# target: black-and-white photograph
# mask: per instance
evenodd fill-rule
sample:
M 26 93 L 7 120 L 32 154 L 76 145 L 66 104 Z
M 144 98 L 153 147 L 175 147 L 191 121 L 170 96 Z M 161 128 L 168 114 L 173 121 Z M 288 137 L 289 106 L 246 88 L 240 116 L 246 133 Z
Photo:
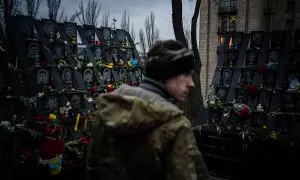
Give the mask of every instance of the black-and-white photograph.
M 103 28 L 103 37 L 104 41 L 110 41 L 111 37 L 111 30 L 108 28 Z
M 65 27 L 65 32 L 68 37 L 71 38 L 75 36 L 76 36 L 77 31 L 76 28 L 76 24 L 67 23 Z
M 142 80 L 142 74 L 141 69 L 136 69 L 135 72 L 135 76 L 138 82 L 141 82 Z
M 83 73 L 83 78 L 86 84 L 87 83 L 92 83 L 93 81 L 93 70 L 89 69 L 85 69 Z
M 71 69 L 67 68 L 66 68 L 62 70 L 61 78 L 65 84 L 69 84 L 73 82 L 73 73 Z
M 119 62 L 118 53 L 118 49 L 116 48 L 112 48 L 111 51 L 111 56 L 112 60 L 114 63 L 118 63 Z
M 94 52 L 94 56 L 96 61 L 102 60 L 102 48 L 100 47 L 95 47 Z
M 102 76 L 104 81 L 107 82 L 111 81 L 111 70 L 107 68 L 106 67 L 103 71 Z
M 58 102 L 58 98 L 53 96 L 49 96 L 51 97 L 48 97 L 46 101 L 46 106 L 44 107 L 48 110 L 53 110 L 58 108 L 59 103 Z
M 43 69 L 38 69 L 37 74 L 37 84 L 41 85 L 45 85 L 49 83 L 50 77 L 49 70 L 42 68 Z
M 82 98 L 79 94 L 73 94 L 71 98 L 71 102 L 72 108 L 77 109 L 77 108 L 81 108 L 81 104 Z
M 31 42 L 28 47 L 28 58 L 33 59 L 37 59 L 35 58 L 39 57 L 40 49 L 39 44 L 35 42 Z
M 126 59 L 129 60 L 132 58 L 133 58 L 133 53 L 132 49 L 127 49 L 126 52 Z
M 121 81 L 124 80 L 127 73 L 127 70 L 125 68 L 121 68 L 119 71 L 119 76 Z
M 232 77 L 232 70 L 228 69 L 224 69 L 222 72 L 221 81 L 222 85 L 230 85 Z

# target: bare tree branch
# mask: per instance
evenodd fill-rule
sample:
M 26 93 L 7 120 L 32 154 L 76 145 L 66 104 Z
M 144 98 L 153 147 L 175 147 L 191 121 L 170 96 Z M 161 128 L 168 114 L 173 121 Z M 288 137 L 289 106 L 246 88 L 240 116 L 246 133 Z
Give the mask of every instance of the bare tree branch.
M 130 18 L 129 13 L 125 10 L 123 13 L 121 23 L 121 29 L 123 29 L 129 32 L 130 28 Z
M 109 23 L 110 16 L 110 12 L 108 11 L 107 11 L 103 14 L 101 22 L 101 26 L 106 27 L 108 27 Z
M 43 0 L 26 0 L 25 3 L 27 4 L 25 4 L 27 15 L 32 16 L 34 18 L 36 18 L 41 4 Z
M 139 29 L 139 41 L 140 49 L 141 53 L 144 58 L 146 57 L 146 49 L 147 51 L 146 46 L 146 42 L 145 35 L 143 29 Z
M 81 15 L 82 16 L 77 16 L 78 21 L 83 25 L 83 24 L 92 25 L 96 26 L 97 25 L 97 21 L 100 14 L 101 6 L 101 5 L 100 1 L 94 0 L 88 0 L 87 6 L 85 8 L 84 5 L 83 0 L 80 1 L 78 8 Z
M 132 22 L 131 26 L 130 35 L 133 41 L 134 43 L 136 39 L 136 33 L 134 27 L 134 23 Z
M 156 27 L 155 22 L 155 15 L 152 11 L 149 17 L 148 15 L 145 19 L 145 31 L 147 43 L 147 47 L 148 49 L 152 47 L 155 42 L 157 42 L 159 38 L 159 31 Z
M 62 11 L 62 14 L 61 12 L 60 17 L 58 17 L 58 13 L 61 7 L 61 0 L 47 0 L 48 13 L 49 19 L 54 20 L 62 19 L 62 18 L 64 11 Z
M 7 0 L 0 0 L 0 22 L 5 33 L 7 33 L 6 30 L 6 20 L 8 17 L 9 16 L 20 14 L 22 14 L 21 5 L 22 5 L 21 0 L 10 0 L 9 4 Z M 5 2 L 6 4 L 6 9 L 5 6 Z

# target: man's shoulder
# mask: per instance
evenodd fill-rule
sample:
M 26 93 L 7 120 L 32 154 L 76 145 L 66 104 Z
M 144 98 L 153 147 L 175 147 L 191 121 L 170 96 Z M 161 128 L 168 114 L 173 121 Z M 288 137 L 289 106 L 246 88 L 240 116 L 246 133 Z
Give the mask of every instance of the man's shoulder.
M 160 108 L 164 108 L 176 111 L 181 111 L 178 107 L 163 97 L 156 93 L 139 87 L 134 87 L 127 85 L 122 85 L 115 91 L 112 93 L 117 94 L 123 96 L 135 96 L 135 97 L 143 99 L 152 103 L 160 107 Z

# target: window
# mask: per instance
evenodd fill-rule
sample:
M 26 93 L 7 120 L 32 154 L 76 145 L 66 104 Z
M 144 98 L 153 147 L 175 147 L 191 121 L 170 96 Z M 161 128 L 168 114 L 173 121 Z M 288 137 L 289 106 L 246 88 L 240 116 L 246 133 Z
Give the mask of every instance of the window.
M 223 32 L 227 32 L 227 30 L 228 18 L 226 16 L 222 16 L 224 17 L 221 17 L 221 25 L 220 29 L 221 27 L 220 31 Z
M 231 16 L 225 15 L 220 17 L 219 32 L 232 32 L 236 31 L 236 16 L 234 15 L 229 15 Z
M 236 12 L 237 8 L 236 10 L 236 0 L 221 0 L 223 1 L 218 1 L 220 2 L 219 7 L 219 13 L 234 12 Z

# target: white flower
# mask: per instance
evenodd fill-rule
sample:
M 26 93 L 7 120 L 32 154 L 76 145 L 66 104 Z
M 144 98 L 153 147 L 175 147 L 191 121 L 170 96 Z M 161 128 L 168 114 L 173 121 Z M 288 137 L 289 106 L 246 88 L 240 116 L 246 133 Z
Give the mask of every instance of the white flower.
M 89 62 L 87 65 L 87 67 L 93 67 L 93 63 Z
M 229 113 L 224 113 L 223 116 L 226 117 L 230 117 Z
M 87 98 L 87 101 L 90 102 L 88 103 L 93 102 L 93 98 L 92 97 L 88 97 L 90 98 Z
M 44 95 L 43 91 L 42 93 L 41 91 L 39 94 L 38 92 L 38 97 L 43 97 Z
M 212 105 L 216 104 L 215 103 L 215 101 L 211 100 L 209 104 Z
M 78 68 L 76 67 L 74 67 L 74 70 L 78 70 Z

